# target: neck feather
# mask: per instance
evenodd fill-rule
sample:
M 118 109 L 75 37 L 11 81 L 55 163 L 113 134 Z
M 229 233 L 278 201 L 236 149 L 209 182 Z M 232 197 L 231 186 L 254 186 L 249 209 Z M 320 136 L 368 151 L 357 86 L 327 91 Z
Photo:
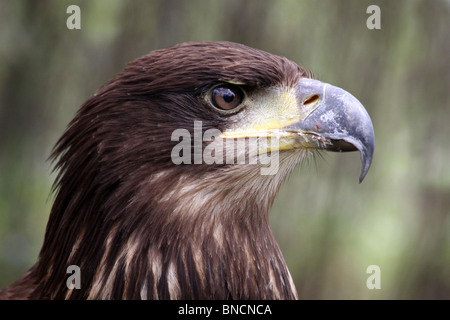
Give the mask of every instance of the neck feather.
M 268 177 L 252 175 L 253 170 L 239 176 L 227 172 L 202 174 L 201 178 L 183 175 L 183 171 L 169 170 L 149 175 L 147 179 L 138 183 L 130 181 L 122 183 L 109 191 L 108 196 L 93 193 L 89 201 L 78 201 L 86 197 L 82 192 L 72 192 L 69 200 L 67 190 L 59 190 L 51 215 L 40 259 L 26 277 L 37 282 L 31 298 L 77 299 L 296 299 L 297 293 L 282 254 L 269 226 L 268 212 L 283 178 Z M 79 266 L 81 275 L 81 289 L 68 289 L 66 283 L 68 277 L 67 268 L 70 264 Z

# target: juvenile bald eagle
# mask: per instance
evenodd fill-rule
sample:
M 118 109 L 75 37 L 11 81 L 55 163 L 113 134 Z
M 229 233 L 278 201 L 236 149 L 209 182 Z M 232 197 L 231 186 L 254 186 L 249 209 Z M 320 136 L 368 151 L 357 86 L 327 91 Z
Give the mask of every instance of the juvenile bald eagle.
M 369 169 L 374 149 L 374 131 L 369 116 L 358 100 L 342 89 L 312 79 L 306 70 L 287 59 L 238 44 L 226 42 L 183 43 L 170 48 L 155 51 L 132 62 L 92 96 L 80 109 L 56 145 L 52 156 L 59 171 L 54 187 L 56 194 L 38 261 L 25 275 L 0 293 L 2 299 L 296 299 L 297 292 L 279 247 L 270 228 L 268 214 L 281 183 L 301 160 L 317 150 L 347 151 L 360 150 L 362 162 L 361 181 Z M 260 162 L 206 161 L 201 155 L 209 154 L 217 159 L 233 151 L 250 159 L 251 146 L 233 143 L 251 138 L 268 139 L 277 143 L 256 148 L 256 155 L 278 155 L 278 170 L 263 175 L 261 169 L 268 165 Z M 73 264 L 80 269 L 80 288 L 68 288 L 68 268 Z M 180 146 L 181 136 L 173 135 L 177 129 L 191 137 L 193 142 Z M 204 153 L 209 145 L 225 140 L 223 152 L 216 148 L 210 153 Z M 222 134 L 203 139 L 210 128 Z M 194 131 L 200 122 L 200 135 Z

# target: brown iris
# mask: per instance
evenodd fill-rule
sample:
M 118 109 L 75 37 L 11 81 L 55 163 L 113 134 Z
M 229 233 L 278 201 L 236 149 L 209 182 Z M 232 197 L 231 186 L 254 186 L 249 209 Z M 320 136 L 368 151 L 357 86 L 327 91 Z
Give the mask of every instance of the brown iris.
M 242 103 L 244 96 L 244 94 L 240 88 L 236 86 L 228 85 L 222 85 L 224 86 L 219 86 L 213 89 L 211 97 L 211 101 L 214 106 L 219 109 L 225 111 L 232 110 L 238 107 Z

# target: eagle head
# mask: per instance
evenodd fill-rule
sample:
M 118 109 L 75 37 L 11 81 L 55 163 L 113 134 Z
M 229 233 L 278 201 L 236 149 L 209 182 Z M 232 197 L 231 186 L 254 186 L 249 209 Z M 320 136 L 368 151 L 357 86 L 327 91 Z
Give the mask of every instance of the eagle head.
M 26 275 L 0 294 L 12 298 L 81 299 L 296 299 L 297 293 L 283 257 L 270 228 L 268 214 L 280 185 L 298 163 L 318 151 L 360 151 L 362 161 L 361 182 L 369 169 L 374 151 L 374 133 L 369 115 L 357 99 L 342 89 L 313 79 L 309 72 L 285 58 L 239 44 L 227 42 L 182 43 L 170 48 L 155 51 L 132 62 L 92 96 L 80 109 L 57 144 L 52 155 L 58 172 L 54 187 L 55 197 L 39 259 Z M 72 265 L 79 267 L 81 286 L 69 289 L 67 268 Z

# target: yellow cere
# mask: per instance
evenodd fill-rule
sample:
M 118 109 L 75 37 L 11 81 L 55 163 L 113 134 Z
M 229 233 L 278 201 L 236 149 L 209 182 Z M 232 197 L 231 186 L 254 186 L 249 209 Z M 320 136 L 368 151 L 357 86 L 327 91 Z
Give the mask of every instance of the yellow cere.
M 279 137 L 292 135 L 292 133 L 284 132 L 282 128 L 302 120 L 301 111 L 298 106 L 294 88 L 269 88 L 255 95 L 249 96 L 245 108 L 242 113 L 241 117 L 242 121 L 237 122 L 234 129 L 232 128 L 222 134 L 222 138 L 227 139 L 249 137 Z

